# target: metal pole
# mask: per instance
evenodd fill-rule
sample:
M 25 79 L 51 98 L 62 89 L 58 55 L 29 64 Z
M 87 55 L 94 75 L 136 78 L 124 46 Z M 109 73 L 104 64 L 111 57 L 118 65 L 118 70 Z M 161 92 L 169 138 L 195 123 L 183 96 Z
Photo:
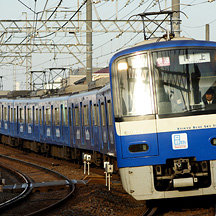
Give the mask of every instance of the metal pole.
M 177 13 L 173 13 L 173 29 L 176 37 L 180 37 L 180 13 L 178 12 Z M 172 10 L 174 11 L 180 11 L 180 0 L 172 0 Z
M 13 90 L 16 91 L 16 71 L 15 68 L 16 70 L 16 66 L 14 63 L 13 65 Z
M 209 41 L 210 39 L 210 31 L 209 24 L 206 24 L 206 41 Z
M 87 29 L 86 38 L 87 48 L 86 61 L 86 80 L 88 85 L 92 80 L 92 5 L 91 0 L 89 0 L 87 1 L 86 14 L 86 31 Z

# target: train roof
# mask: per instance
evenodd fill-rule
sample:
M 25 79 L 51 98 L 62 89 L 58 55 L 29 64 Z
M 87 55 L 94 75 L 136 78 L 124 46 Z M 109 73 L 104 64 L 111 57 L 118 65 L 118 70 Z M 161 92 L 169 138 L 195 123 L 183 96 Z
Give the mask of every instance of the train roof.
M 216 42 L 209 41 L 197 40 L 186 38 L 176 38 L 168 41 L 162 40 L 158 41 L 158 39 L 149 40 L 142 42 L 138 44 L 133 47 L 126 49 L 115 54 L 112 58 L 110 62 L 110 65 L 117 57 L 142 50 L 150 50 L 167 48 L 178 47 L 191 47 L 196 46 L 209 47 L 216 47 Z

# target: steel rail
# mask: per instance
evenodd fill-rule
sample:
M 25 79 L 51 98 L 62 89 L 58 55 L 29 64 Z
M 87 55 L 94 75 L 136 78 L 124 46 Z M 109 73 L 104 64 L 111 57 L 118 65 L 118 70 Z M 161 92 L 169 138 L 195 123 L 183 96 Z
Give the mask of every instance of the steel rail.
M 17 170 L 16 170 L 9 166 L 1 163 L 0 166 L 6 170 L 10 172 L 11 172 L 16 175 L 24 181 L 25 185 L 25 186 L 22 192 L 18 195 L 9 200 L 6 201 L 2 203 L 0 203 L 0 210 L 1 212 L 7 209 L 8 209 L 8 207 L 13 205 L 24 199 L 31 193 L 33 188 L 32 187 L 32 182 L 30 178 L 24 174 Z
M 30 216 L 41 215 L 43 213 L 49 212 L 53 211 L 53 210 L 61 205 L 69 199 L 73 193 L 75 189 L 75 186 L 73 182 L 67 177 L 62 174 L 55 171 L 42 166 L 25 161 L 14 158 L 5 155 L 1 155 L 0 153 L 0 157 L 3 157 L 12 160 L 20 162 L 45 170 L 55 174 L 55 175 L 60 176 L 67 181 L 68 184 L 70 189 L 69 193 L 63 198 L 55 203 L 50 205 L 46 207 L 36 211 L 26 215 Z

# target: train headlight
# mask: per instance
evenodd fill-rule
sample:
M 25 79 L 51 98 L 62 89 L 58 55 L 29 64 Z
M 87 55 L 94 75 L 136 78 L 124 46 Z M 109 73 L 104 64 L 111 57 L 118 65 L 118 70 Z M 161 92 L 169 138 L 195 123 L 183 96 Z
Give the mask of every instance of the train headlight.
M 119 71 L 123 70 L 127 70 L 128 68 L 128 64 L 125 62 L 119 62 L 118 65 L 118 69 Z
M 148 144 L 144 143 L 142 144 L 134 144 L 129 146 L 129 151 L 133 153 L 140 152 L 145 152 L 149 150 L 149 148 Z
M 211 140 L 211 144 L 214 146 L 216 146 L 216 138 L 212 138 Z

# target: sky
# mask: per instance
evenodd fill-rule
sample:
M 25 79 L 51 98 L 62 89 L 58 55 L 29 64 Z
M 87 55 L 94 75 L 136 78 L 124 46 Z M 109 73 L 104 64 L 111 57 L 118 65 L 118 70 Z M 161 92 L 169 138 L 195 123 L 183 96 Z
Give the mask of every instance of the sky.
M 50 20 L 55 19 L 61 19 L 65 20 L 65 25 L 67 28 L 67 20 L 73 16 L 78 7 L 82 5 L 83 0 L 10 0 L 6 1 L 0 0 L 2 3 L 0 9 L 0 20 L 22 20 L 26 19 L 39 21 L 43 13 L 42 19 L 51 16 Z M 44 37 L 45 33 L 41 33 L 42 40 L 35 37 L 35 31 L 28 34 L 28 38 L 32 38 L 33 45 L 31 49 L 32 57 L 32 71 L 42 71 L 51 68 L 60 67 L 76 69 L 83 67 L 77 60 L 77 57 L 84 65 L 86 62 L 85 46 L 80 46 L 78 50 L 74 49 L 74 55 L 69 54 L 62 54 L 58 53 L 57 49 L 52 49 L 50 54 L 44 53 L 38 53 L 38 49 L 35 44 L 41 42 L 49 44 L 76 44 L 78 39 L 81 43 L 85 44 L 85 33 L 77 33 L 76 36 L 58 32 L 48 37 Z M 205 40 L 205 25 L 210 24 L 210 40 L 216 41 L 216 19 L 215 15 L 216 7 L 216 1 L 209 2 L 208 0 L 180 0 L 180 10 L 185 14 L 181 13 L 181 36 L 188 37 L 201 40 Z M 171 0 L 105 0 L 95 0 L 93 7 L 93 19 L 110 20 L 116 19 L 120 20 L 135 19 L 140 19 L 138 16 L 130 17 L 139 13 L 165 10 L 165 8 L 170 9 L 171 4 Z M 143 41 L 143 33 L 124 32 L 122 34 L 109 32 L 97 32 L 93 33 L 93 67 L 102 68 L 108 66 L 109 62 L 113 54 L 122 49 L 130 47 L 137 43 Z M 14 70 L 16 75 L 15 80 L 21 90 L 26 88 L 26 62 L 14 61 L 12 57 L 2 61 L 0 65 L 0 76 L 2 76 L 4 90 L 13 90 Z M 23 44 L 26 40 L 26 33 L 7 33 L 0 37 L 2 43 L 8 43 Z M 80 19 L 85 19 L 86 13 L 86 4 L 81 9 L 79 15 Z M 1 46 L 0 51 L 5 55 L 12 56 L 13 50 L 9 53 L 5 46 Z M 36 30 L 42 28 L 40 22 L 34 22 L 33 26 Z M 0 25 L 0 35 L 4 34 Z M 44 9 L 51 11 L 43 14 Z M 57 8 L 56 13 L 52 15 L 50 14 Z M 94 28 L 98 28 L 98 24 L 93 24 Z M 149 28 L 153 30 L 154 26 L 150 24 Z M 73 17 L 74 20 L 78 18 L 77 15 Z M 19 52 L 17 48 L 13 51 Z M 61 1 L 60 7 L 58 6 Z

